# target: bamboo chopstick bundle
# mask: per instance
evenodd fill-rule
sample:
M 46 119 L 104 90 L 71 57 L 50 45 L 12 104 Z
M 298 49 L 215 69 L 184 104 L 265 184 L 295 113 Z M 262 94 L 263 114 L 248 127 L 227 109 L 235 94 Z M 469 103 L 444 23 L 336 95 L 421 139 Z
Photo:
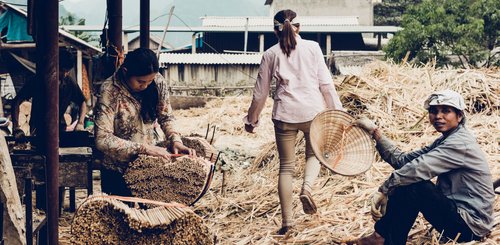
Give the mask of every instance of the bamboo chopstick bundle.
M 130 164 L 124 176 L 126 182 L 131 191 L 133 196 L 148 199 L 165 202 L 176 202 L 189 205 L 199 198 L 208 183 L 213 164 L 199 157 L 184 156 L 176 158 L 173 162 L 163 158 L 144 155 L 140 155 L 137 159 Z
M 80 206 L 75 215 L 71 227 L 72 239 L 72 244 L 214 244 L 214 237 L 204 223 L 202 219 L 186 206 L 174 203 L 163 203 L 142 199 L 125 197 L 109 196 L 104 194 L 91 196 Z M 149 209 L 138 209 L 132 208 L 122 201 L 131 202 L 147 203 L 157 207 Z
M 209 160 L 209 161 L 214 162 L 216 159 L 218 153 L 216 149 L 205 139 L 201 137 L 196 137 L 191 136 L 187 137 L 182 137 L 182 141 L 184 145 L 195 150 L 198 156 L 202 157 Z

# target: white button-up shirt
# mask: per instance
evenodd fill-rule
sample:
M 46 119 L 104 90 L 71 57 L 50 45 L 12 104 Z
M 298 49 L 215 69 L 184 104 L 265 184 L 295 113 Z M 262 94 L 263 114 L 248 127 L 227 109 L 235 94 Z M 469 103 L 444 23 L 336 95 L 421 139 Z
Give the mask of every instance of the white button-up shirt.
M 259 116 L 264 106 L 270 90 L 272 78 L 276 79 L 276 92 L 274 96 L 274 103 L 272 117 L 273 119 L 289 123 L 300 123 L 310 121 L 320 112 L 326 108 L 331 109 L 343 110 L 340 100 L 334 86 L 331 75 L 325 63 L 322 52 L 317 42 L 302 39 L 297 35 L 297 44 L 295 49 L 291 53 L 289 57 L 282 52 L 279 43 L 269 49 L 263 54 L 255 87 L 253 93 L 253 99 L 249 109 L 247 118 L 248 122 L 255 125 L 259 121 Z

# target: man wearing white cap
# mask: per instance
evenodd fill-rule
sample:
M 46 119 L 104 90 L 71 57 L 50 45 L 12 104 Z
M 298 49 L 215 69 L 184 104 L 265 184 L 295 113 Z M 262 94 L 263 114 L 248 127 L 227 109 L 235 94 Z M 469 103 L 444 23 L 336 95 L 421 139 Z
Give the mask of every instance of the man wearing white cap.
M 384 136 L 373 122 L 365 118 L 356 120 L 356 124 L 371 134 L 377 143 L 376 147 L 382 158 L 395 169 L 390 176 L 380 187 L 373 197 L 371 210 L 372 216 L 376 221 L 374 233 L 358 240 L 355 244 L 406 244 L 407 237 L 419 212 L 421 212 L 427 221 L 441 234 L 444 239 L 454 239 L 458 237 L 458 242 L 467 242 L 473 240 L 479 240 L 489 234 L 493 226 L 493 203 L 495 197 L 491 175 L 487 161 L 475 138 L 465 127 L 465 118 L 464 114 L 465 104 L 461 95 L 451 90 L 446 90 L 433 93 L 425 102 L 424 107 L 429 111 L 429 121 L 442 136 L 430 145 L 418 150 L 407 153 L 402 152 L 389 140 Z M 436 185 L 429 180 L 437 176 Z

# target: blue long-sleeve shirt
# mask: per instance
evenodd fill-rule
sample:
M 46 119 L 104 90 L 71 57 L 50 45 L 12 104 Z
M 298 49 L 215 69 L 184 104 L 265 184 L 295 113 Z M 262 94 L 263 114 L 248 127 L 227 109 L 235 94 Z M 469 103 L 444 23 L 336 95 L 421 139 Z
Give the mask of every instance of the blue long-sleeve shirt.
M 489 165 L 474 136 L 464 127 L 464 126 L 460 125 L 448 135 L 440 137 L 430 145 L 419 150 L 407 153 L 402 152 L 386 138 L 382 137 L 377 143 L 377 148 L 383 160 L 389 163 L 395 170 L 378 190 L 387 194 L 396 187 L 408 185 L 437 177 L 437 186 L 447 198 L 455 201 L 460 215 L 476 235 L 482 237 L 489 233 L 493 226 L 493 205 L 495 197 Z

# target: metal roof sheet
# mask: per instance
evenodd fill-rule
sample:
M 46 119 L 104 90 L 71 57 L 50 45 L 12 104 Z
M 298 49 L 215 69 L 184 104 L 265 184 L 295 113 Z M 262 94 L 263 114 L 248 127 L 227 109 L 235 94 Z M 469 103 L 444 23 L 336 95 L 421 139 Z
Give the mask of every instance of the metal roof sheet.
M 251 16 L 247 17 L 235 16 L 206 16 L 201 18 L 203 27 L 245 27 L 248 19 L 248 27 L 264 26 L 269 27 L 272 29 L 273 25 L 273 18 L 265 16 Z M 294 19 L 294 22 L 300 23 L 301 27 L 308 26 L 359 26 L 359 16 L 301 16 Z
M 70 41 L 87 48 L 92 51 L 96 53 L 101 53 L 102 51 L 98 48 L 93 46 L 81 39 L 64 30 L 61 28 L 59 28 L 59 34 Z M 7 7 L 20 14 L 27 18 L 27 14 L 26 10 L 17 7 L 7 3 L 4 3 Z
M 164 67 L 169 64 L 252 64 L 259 65 L 263 54 L 258 53 L 248 54 L 232 54 L 204 53 L 190 54 L 180 53 L 161 53 L 159 58 L 160 66 Z
M 320 26 L 301 26 L 300 31 L 302 33 L 318 33 L 316 32 L 325 33 L 395 33 L 403 29 L 401 27 L 393 26 Z M 171 32 L 245 32 L 245 26 L 229 27 L 206 27 L 200 26 L 196 27 L 174 26 L 169 26 L 168 31 Z M 73 25 L 66 25 L 61 28 L 74 31 L 102 31 L 102 26 L 94 25 L 83 26 Z M 274 29 L 270 26 L 248 26 L 248 32 L 268 33 L 272 33 Z M 140 32 L 140 28 L 136 26 L 134 27 L 126 27 L 122 30 L 126 33 Z M 164 32 L 164 27 L 162 26 L 150 26 L 150 32 Z

